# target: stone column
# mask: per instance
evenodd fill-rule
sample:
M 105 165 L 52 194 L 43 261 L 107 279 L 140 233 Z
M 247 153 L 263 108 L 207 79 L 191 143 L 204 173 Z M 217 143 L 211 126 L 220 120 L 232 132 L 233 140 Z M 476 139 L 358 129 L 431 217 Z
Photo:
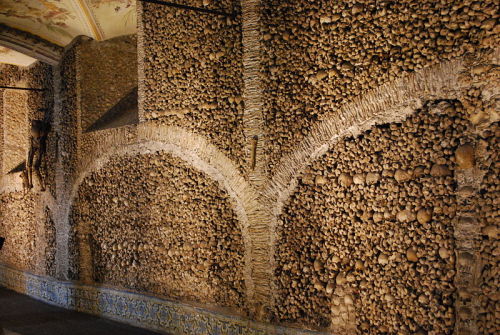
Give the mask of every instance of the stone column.
M 261 24 L 260 20 L 261 0 L 243 0 L 242 6 L 243 54 L 243 62 L 244 68 L 243 72 L 244 86 L 243 95 L 245 108 L 244 113 L 244 131 L 246 142 L 246 170 L 250 183 L 257 192 L 261 193 L 268 181 L 266 173 L 267 160 L 264 151 L 266 140 L 266 130 L 263 117 L 263 92 L 261 76 Z M 270 309 L 273 305 L 271 289 L 274 268 L 273 263 L 273 243 L 271 230 L 272 214 L 263 197 L 259 196 L 255 207 L 248 208 L 248 231 L 251 248 L 251 273 L 253 288 L 248 288 L 248 301 L 255 318 L 259 320 L 266 320 L 269 316 Z

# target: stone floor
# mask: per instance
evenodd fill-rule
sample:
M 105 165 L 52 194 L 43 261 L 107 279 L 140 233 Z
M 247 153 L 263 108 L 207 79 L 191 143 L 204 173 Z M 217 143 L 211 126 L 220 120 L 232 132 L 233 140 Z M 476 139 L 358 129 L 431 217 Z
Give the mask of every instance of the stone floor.
M 115 322 L 87 314 L 71 311 L 46 304 L 6 289 L 0 287 L 0 326 L 3 330 L 0 334 L 5 335 L 108 335 L 112 334 L 121 335 L 152 335 L 159 334 L 153 332 Z

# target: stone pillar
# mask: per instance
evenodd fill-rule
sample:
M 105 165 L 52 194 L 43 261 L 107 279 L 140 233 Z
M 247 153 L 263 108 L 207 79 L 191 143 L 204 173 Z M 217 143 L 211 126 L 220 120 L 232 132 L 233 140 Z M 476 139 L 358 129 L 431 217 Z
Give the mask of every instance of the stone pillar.
M 261 0 L 246 0 L 242 3 L 243 55 L 243 72 L 244 88 L 243 92 L 244 104 L 244 117 L 245 151 L 247 155 L 246 166 L 247 175 L 251 184 L 257 192 L 262 192 L 269 179 L 266 173 L 267 160 L 264 151 L 266 140 L 266 132 L 262 113 L 263 105 L 263 92 L 261 76 L 261 34 L 260 23 Z M 263 197 L 259 197 L 254 207 L 248 208 L 248 231 L 251 248 L 250 252 L 251 256 L 251 272 L 253 288 L 248 288 L 248 298 L 249 306 L 256 319 L 264 321 L 269 318 L 271 309 L 273 305 L 272 291 L 273 275 L 274 268 L 273 264 L 273 242 L 271 230 L 272 224 L 272 214 Z
M 78 126 L 78 118 L 79 110 L 77 94 L 77 47 L 76 43 L 69 47 L 63 56 L 61 63 L 54 68 L 54 130 L 57 135 L 56 172 L 56 204 L 54 219 L 56 230 L 56 275 L 58 279 L 74 279 L 75 273 L 70 274 L 71 259 L 75 256 L 70 254 L 71 239 L 75 237 L 69 221 L 71 191 L 75 175 L 77 158 Z

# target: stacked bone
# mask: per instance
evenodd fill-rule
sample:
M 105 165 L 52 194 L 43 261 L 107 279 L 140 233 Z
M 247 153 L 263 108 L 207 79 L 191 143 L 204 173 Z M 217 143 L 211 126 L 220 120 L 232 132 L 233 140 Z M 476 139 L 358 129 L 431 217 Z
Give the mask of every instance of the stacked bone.
M 468 123 L 456 102 L 438 101 L 430 103 L 403 122 L 375 126 L 358 137 L 341 140 L 326 154 L 311 165 L 302 177 L 301 182 L 280 218 L 278 229 L 280 237 L 276 255 L 278 266 L 276 272 L 279 290 L 277 313 L 280 320 L 296 322 L 315 327 L 332 326 L 335 330 L 356 328 L 360 334 L 367 331 L 371 334 L 394 333 L 408 334 L 421 331 L 430 334 L 451 334 L 454 323 L 453 291 L 455 271 L 453 245 L 453 221 L 456 205 L 453 171 L 455 164 L 454 150 L 471 139 L 464 135 Z
M 493 334 L 500 328 L 500 319 L 498 316 L 500 292 L 499 289 L 500 285 L 498 271 L 498 261 L 500 254 L 499 235 L 500 229 L 498 219 L 500 215 L 499 209 L 500 189 L 498 181 L 500 162 L 498 151 L 499 146 L 500 132 L 498 127 L 498 123 L 491 125 L 490 129 L 484 133 L 484 140 L 487 144 L 487 151 L 491 155 L 488 160 L 491 164 L 487 173 L 484 177 L 481 187 L 481 197 L 479 201 L 480 220 L 482 240 L 480 246 L 482 268 L 481 275 L 481 293 L 478 326 L 479 334 Z
M 36 257 L 36 252 L 39 246 L 35 245 L 36 237 L 36 231 L 34 215 L 34 209 L 36 201 L 36 196 L 32 194 L 24 194 L 20 192 L 4 194 L 0 196 L 0 236 L 7 238 L 0 254 L 0 263 L 6 264 L 15 268 L 28 271 L 33 271 L 37 270 Z
M 51 111 L 53 98 L 52 97 L 52 67 L 46 64 L 37 61 L 35 64 L 29 67 L 20 67 L 12 65 L 2 64 L 0 68 L 0 84 L 7 86 L 15 86 L 33 88 L 42 88 L 46 90 L 42 92 L 39 91 L 35 92 L 19 91 L 27 93 L 27 105 L 28 103 L 30 113 L 29 118 L 39 118 L 44 116 L 37 113 L 40 109 L 45 108 Z
M 10 100 L 8 108 L 3 108 L 0 125 L 2 129 L 0 131 L 1 139 L 0 150 L 11 149 L 3 152 L 3 167 L 7 172 L 27 159 L 29 144 L 29 138 L 30 120 L 47 118 L 50 122 L 53 97 L 52 84 L 52 68 L 45 64 L 38 62 L 28 68 L 5 65 L 1 65 L 0 70 L 1 74 L 0 83 L 7 86 L 35 88 L 45 88 L 43 92 L 37 91 L 2 90 L 1 95 L 5 92 L 9 92 L 9 98 L 0 103 Z M 41 255 L 46 248 L 55 247 L 54 243 L 50 246 L 41 245 L 40 230 L 37 222 L 42 222 L 43 218 L 38 218 L 36 210 L 40 198 L 36 193 L 14 192 L 5 189 L 0 201 L 0 236 L 6 237 L 6 243 L 0 261 L 16 268 L 39 273 L 45 273 L 44 265 L 39 263 Z M 49 159 L 45 159 L 41 171 L 46 177 L 49 186 L 53 186 L 54 171 Z M 49 148 L 47 155 L 54 155 L 54 151 Z M 7 168 L 7 161 L 11 163 Z
M 75 164 L 76 160 L 77 146 L 76 142 L 78 125 L 77 81 L 77 44 L 65 53 L 61 61 L 60 68 L 60 74 L 61 78 L 60 89 L 61 108 L 59 124 L 57 129 L 59 139 L 57 143 L 54 147 L 58 149 L 57 158 L 63 168 L 63 180 L 61 180 L 61 187 L 64 185 L 71 185 L 73 176 L 76 168 Z
M 137 41 L 135 35 L 128 35 L 101 42 L 94 41 L 90 41 L 83 44 L 78 55 L 79 67 L 81 71 L 81 115 L 80 119 L 82 131 L 86 131 L 95 122 L 107 111 L 133 90 L 137 85 Z
M 208 303 L 215 303 L 220 306 L 242 306 L 244 299 L 244 285 L 242 275 L 244 247 L 236 216 L 232 210 L 227 195 L 218 188 L 218 184 L 210 180 L 203 174 L 188 167 L 184 162 L 165 153 L 158 153 L 129 157 L 114 157 L 101 169 L 89 175 L 81 185 L 72 215 L 73 226 L 80 230 L 73 242 L 77 245 L 84 238 L 88 237 L 93 257 L 92 265 L 95 281 L 153 293 L 179 299 Z M 86 230 L 90 237 L 82 236 Z
M 241 164 L 244 158 L 243 149 L 244 140 L 243 135 L 242 62 L 241 17 L 227 18 L 217 15 L 204 14 L 151 4 L 143 4 L 144 10 L 143 19 L 144 61 L 144 119 L 149 120 L 157 120 L 169 125 L 184 127 L 207 137 L 232 159 Z M 218 1 L 202 0 L 204 1 L 187 0 L 178 3 L 218 10 L 226 12 L 239 11 L 239 2 L 230 0 Z
M 27 95 L 26 91 L 14 90 L 8 90 L 4 93 L 3 102 L 4 103 L 3 128 L 4 136 L 2 142 L 4 151 L 2 155 L 4 174 L 8 173 L 15 168 L 26 159 L 28 153 L 29 133 L 28 116 L 27 99 Z
M 46 89 L 42 92 L 31 92 L 28 96 L 27 104 L 30 112 L 29 119 L 43 120 L 49 123 L 53 123 L 53 103 L 54 99 L 53 94 L 53 70 L 51 66 L 37 61 L 32 67 L 23 70 L 22 77 L 27 79 L 29 87 Z M 42 173 L 47 189 L 55 196 L 55 165 L 54 165 L 56 154 L 56 136 L 54 131 L 50 131 L 47 140 L 47 149 L 45 153 L 44 158 L 40 172 Z
M 1 65 L 0 84 L 6 86 L 36 88 L 42 88 L 46 91 L 5 90 L 1 90 L 8 94 L 1 94 L 3 99 L 0 103 L 8 103 L 9 107 L 4 109 L 1 125 L 3 134 L 7 134 L 7 140 L 2 136 L 4 140 L 3 146 L 12 148 L 23 147 L 17 154 L 4 155 L 4 159 L 3 166 L 6 173 L 24 161 L 26 158 L 28 148 L 29 124 L 30 120 L 35 119 L 42 119 L 46 116 L 49 121 L 51 120 L 51 111 L 53 99 L 52 80 L 52 70 L 51 66 L 38 62 L 29 67 L 21 67 L 10 65 Z M 53 171 L 52 167 L 42 170 L 43 175 L 47 175 L 49 170 Z M 49 178 L 51 182 L 54 178 Z M 12 143 L 7 142 L 11 140 Z
M 47 207 L 45 210 L 45 223 L 44 227 L 45 241 L 44 257 L 45 263 L 45 267 L 44 271 L 46 275 L 50 276 L 55 277 L 56 273 L 56 264 L 55 260 L 56 248 L 56 233 L 55 224 L 51 216 L 51 212 Z
M 379 0 L 351 1 L 294 1 L 264 1 L 263 29 L 265 74 L 263 78 L 265 87 L 265 117 L 270 135 L 271 171 L 281 155 L 291 151 L 307 132 L 313 122 L 337 111 L 341 105 L 371 89 L 417 69 L 462 55 L 466 52 L 499 45 L 498 31 L 500 27 L 497 23 L 499 10 L 498 2 L 492 0 L 482 1 L 416 1 L 412 0 L 394 1 Z
M 23 69 L 21 76 L 27 80 L 29 87 L 36 88 L 43 88 L 44 92 L 33 92 L 28 95 L 28 104 L 32 113 L 31 118 L 40 119 L 46 117 L 50 118 L 53 105 L 53 94 L 52 67 L 46 64 L 39 62 L 30 67 Z M 46 109 L 48 114 L 46 116 L 40 109 Z

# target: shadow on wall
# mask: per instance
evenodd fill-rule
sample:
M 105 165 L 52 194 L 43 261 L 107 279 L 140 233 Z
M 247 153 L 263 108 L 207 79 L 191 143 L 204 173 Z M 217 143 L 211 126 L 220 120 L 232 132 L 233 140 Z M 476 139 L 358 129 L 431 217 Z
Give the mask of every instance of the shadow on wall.
M 112 157 L 103 168 L 90 174 L 83 180 L 72 208 L 71 219 L 73 230 L 71 245 L 72 249 L 71 279 L 105 284 L 150 293 L 175 299 L 235 308 L 239 310 L 244 307 L 245 291 L 243 273 L 244 262 L 243 257 L 244 252 L 243 241 L 237 217 L 229 203 L 229 196 L 220 190 L 218 184 L 200 172 L 192 169 L 185 162 L 166 153 L 161 152 L 153 154 Z
M 30 126 L 28 134 L 27 148 L 22 148 L 22 151 L 27 151 L 27 158 L 12 168 L 7 174 L 13 174 L 20 173 L 19 176 L 21 179 L 25 190 L 33 188 L 35 179 L 37 182 L 39 187 L 43 190 L 45 187 L 48 169 L 46 156 L 47 154 L 47 144 L 48 136 L 51 132 L 51 120 L 52 116 L 49 109 L 42 108 L 37 110 L 38 117 L 37 115 L 29 122 L 25 122 L 32 125 Z
M 136 123 L 138 118 L 137 113 L 137 44 L 135 35 L 126 35 L 103 41 L 87 41 L 78 46 L 78 71 L 81 83 L 79 93 L 81 101 L 79 106 L 81 110 L 80 125 L 82 131 L 92 131 Z
M 84 132 L 89 132 L 107 129 L 136 124 L 139 122 L 138 111 L 138 89 L 136 86 L 116 104 L 105 113 Z

